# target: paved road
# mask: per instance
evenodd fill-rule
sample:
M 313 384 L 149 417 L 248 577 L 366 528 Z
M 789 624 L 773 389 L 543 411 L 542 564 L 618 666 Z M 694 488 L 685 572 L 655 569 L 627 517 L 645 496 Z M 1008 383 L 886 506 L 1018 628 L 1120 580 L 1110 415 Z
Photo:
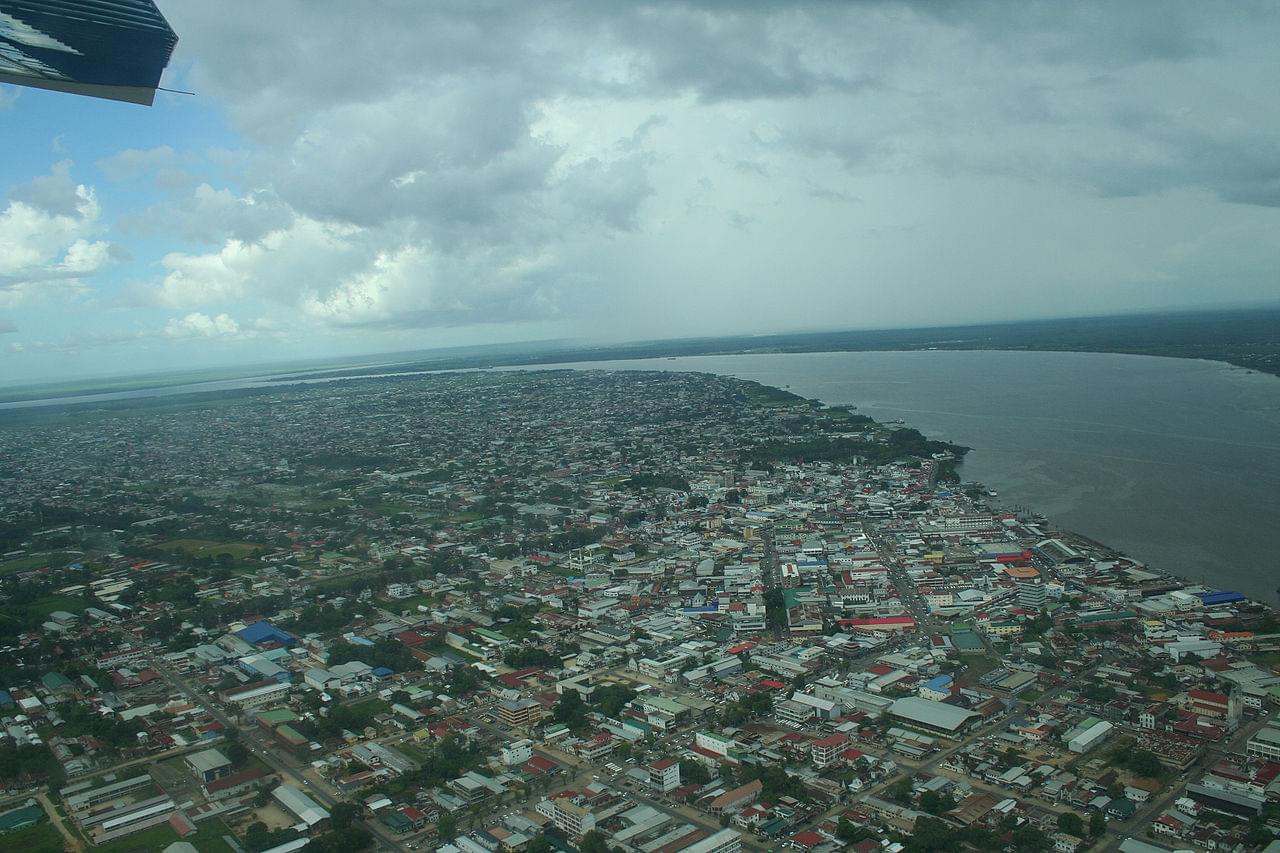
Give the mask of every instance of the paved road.
M 287 780 L 329 809 L 339 801 L 337 797 L 325 790 L 321 784 L 313 784 L 306 776 L 307 768 L 294 760 L 285 756 L 262 741 L 261 732 L 245 732 L 253 746 L 254 754 L 283 778 Z M 193 704 L 204 709 L 225 726 L 238 728 L 237 724 L 214 704 L 208 702 L 180 675 L 167 667 L 159 656 L 153 656 L 148 663 Z M 396 839 L 380 824 L 376 822 L 365 822 L 365 826 L 372 832 L 380 849 L 395 850 L 402 849 Z
M 1112 842 L 1106 849 L 1118 849 L 1120 842 L 1129 837 L 1143 837 L 1151 822 L 1168 808 L 1184 791 L 1186 783 L 1197 780 L 1207 767 L 1232 754 L 1243 753 L 1244 745 L 1251 736 L 1264 726 L 1269 715 L 1264 715 L 1241 726 L 1222 747 L 1209 747 L 1204 752 L 1181 777 L 1173 780 L 1168 790 L 1158 797 L 1136 811 L 1134 816 L 1122 824 L 1108 822 L 1108 834 L 1113 838 Z

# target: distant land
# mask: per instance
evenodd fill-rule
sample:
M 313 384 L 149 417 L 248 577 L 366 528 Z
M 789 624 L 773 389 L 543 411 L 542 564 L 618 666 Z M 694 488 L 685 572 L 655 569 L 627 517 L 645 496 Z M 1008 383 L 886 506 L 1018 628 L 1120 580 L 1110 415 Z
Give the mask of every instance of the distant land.
M 1003 350 L 1101 352 L 1213 360 L 1280 376 L 1280 307 L 1261 309 L 1202 312 L 1157 313 L 886 330 L 859 330 L 680 339 L 593 346 L 542 347 L 532 352 L 478 353 L 464 355 L 444 352 L 389 367 L 384 364 L 376 367 L 376 373 L 398 373 L 437 369 L 474 368 L 681 356 L 850 351 L 949 350 Z M 353 368 L 276 377 L 282 379 L 364 375 L 375 369 Z
M 1213 360 L 1280 377 L 1280 306 L 1264 308 L 1153 313 L 881 330 L 849 330 L 675 339 L 609 344 L 584 344 L 573 341 L 548 341 L 423 350 L 285 364 L 225 367 L 141 376 L 93 379 L 10 387 L 0 392 L 0 402 L 53 398 L 107 391 L 129 391 L 235 378 L 269 376 L 279 381 L 410 373 L 428 370 L 468 369 L 594 361 L 709 355 L 859 351 L 971 350 L 1100 352 Z

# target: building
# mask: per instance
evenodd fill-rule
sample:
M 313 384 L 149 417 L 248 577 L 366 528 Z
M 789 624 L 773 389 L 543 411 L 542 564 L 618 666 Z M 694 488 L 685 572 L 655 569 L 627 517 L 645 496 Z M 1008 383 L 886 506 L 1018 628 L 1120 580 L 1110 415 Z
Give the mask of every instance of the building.
M 712 815 L 735 814 L 755 802 L 759 797 L 763 787 L 761 780 L 757 779 L 718 796 L 711 800 L 706 807 Z
M 505 744 L 501 749 L 500 756 L 503 764 L 509 766 L 519 765 L 528 761 L 532 756 L 532 742 L 526 739 L 522 739 Z
M 915 697 L 904 697 L 894 701 L 889 710 L 891 716 L 907 725 L 948 736 L 954 736 L 963 731 L 981 716 L 976 712 L 956 706 Z
M 526 729 L 536 720 L 535 713 L 539 707 L 536 703 L 528 699 L 521 698 L 519 699 L 503 699 L 498 702 L 496 708 L 498 718 L 503 725 L 518 729 Z
M 208 749 L 186 756 L 187 767 L 203 785 L 231 775 L 233 770 L 231 761 L 216 749 Z
M 262 784 L 270 778 L 270 774 L 261 768 L 255 767 L 240 772 L 225 776 L 204 785 L 205 796 L 212 800 L 228 798 L 244 793 Z
M 664 794 L 680 786 L 681 779 L 679 762 L 672 759 L 662 759 L 648 764 L 650 786 Z
M 329 818 L 329 812 L 300 790 L 290 785 L 281 785 L 272 791 L 272 797 L 288 812 L 310 828 Z
M 941 674 L 921 684 L 917 689 L 919 697 L 930 701 L 941 702 L 950 696 L 954 677 L 948 674 Z
M 1191 689 L 1186 692 L 1188 699 L 1188 709 L 1201 716 L 1206 716 L 1232 723 L 1239 720 L 1241 712 L 1240 704 L 1236 693 L 1226 694 L 1198 689 Z
M 243 686 L 226 691 L 223 695 L 226 702 L 236 705 L 243 710 L 248 710 L 283 701 L 288 694 L 291 685 L 274 681 L 264 683 L 257 683 Z
M 737 853 L 741 850 L 740 833 L 734 829 L 725 828 L 702 840 L 683 848 L 682 853 Z
M 1265 759 L 1269 761 L 1280 761 L 1280 726 L 1275 725 L 1274 720 L 1252 736 L 1247 742 L 1246 751 L 1248 755 Z
M 810 745 L 810 754 L 814 765 L 819 768 L 823 768 L 834 762 L 843 750 L 847 749 L 848 741 L 847 736 L 837 733 L 825 738 L 813 741 Z
M 69 812 L 88 811 L 101 804 L 124 796 L 135 791 L 153 784 L 150 774 L 143 774 L 96 788 L 90 788 L 87 781 L 74 784 L 61 789 L 61 794 L 64 804 Z
M 552 799 L 544 799 L 537 805 L 537 811 L 550 819 L 556 827 L 574 838 L 579 838 L 595 828 L 595 816 L 591 811 L 565 797 Z
M 1106 739 L 1114 730 L 1114 726 L 1109 722 L 1090 717 L 1063 736 L 1063 741 L 1067 746 L 1069 751 L 1076 753 L 1085 753 Z

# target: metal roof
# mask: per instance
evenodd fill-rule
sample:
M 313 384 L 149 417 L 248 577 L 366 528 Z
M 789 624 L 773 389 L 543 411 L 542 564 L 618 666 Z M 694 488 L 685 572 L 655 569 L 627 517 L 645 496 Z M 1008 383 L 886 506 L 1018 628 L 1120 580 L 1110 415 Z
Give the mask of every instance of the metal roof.
M 894 716 L 923 724 L 929 727 L 947 730 L 957 730 L 972 718 L 979 716 L 976 712 L 956 706 L 917 697 L 904 697 L 895 701 L 889 710 Z
M 272 792 L 272 796 L 282 805 L 309 826 L 316 824 L 330 816 L 329 812 L 297 788 L 287 785 L 281 785 Z

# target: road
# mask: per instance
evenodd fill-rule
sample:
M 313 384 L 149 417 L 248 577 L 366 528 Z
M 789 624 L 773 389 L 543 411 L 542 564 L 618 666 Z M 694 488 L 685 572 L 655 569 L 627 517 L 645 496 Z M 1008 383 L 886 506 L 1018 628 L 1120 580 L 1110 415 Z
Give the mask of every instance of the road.
M 713 834 L 722 828 L 715 819 L 687 805 L 653 796 L 639 784 L 634 784 L 619 792 L 631 799 L 651 807 Z M 540 747 L 533 747 L 534 754 L 576 771 L 573 777 L 585 785 L 587 775 L 600 781 L 617 790 L 618 780 L 626 773 L 612 774 L 590 763 L 565 753 Z M 470 720 L 476 725 L 499 738 L 508 739 L 510 732 L 493 725 L 477 715 Z M 742 833 L 741 840 L 743 849 L 759 853 L 769 849 L 762 845 L 747 833 Z M 531 794 L 520 805 L 526 804 L 536 796 Z M 563 787 L 574 787 L 566 781 Z
M 315 785 L 307 775 L 309 768 L 291 757 L 287 757 L 265 740 L 262 733 L 255 729 L 243 732 L 255 755 L 279 775 L 320 803 L 327 809 L 339 802 L 339 798 L 325 789 L 326 785 L 317 776 Z M 193 704 L 205 710 L 226 727 L 238 727 L 235 721 L 215 705 L 207 701 L 182 676 L 166 666 L 162 659 L 153 655 L 148 663 Z M 373 833 L 380 849 L 395 851 L 402 849 L 397 840 L 386 828 L 376 821 L 366 821 L 363 825 Z
M 1183 792 L 1187 783 L 1196 780 L 1208 766 L 1233 754 L 1241 754 L 1248 739 L 1266 724 L 1269 715 L 1262 716 L 1241 726 L 1222 747 L 1207 747 L 1200 757 L 1178 778 L 1172 781 L 1168 790 L 1135 812 L 1134 816 L 1122 825 L 1108 822 L 1108 834 L 1113 837 L 1113 843 L 1106 849 L 1118 849 L 1120 842 L 1129 837 L 1142 837 L 1151 822 L 1168 808 Z
M 85 844 L 73 831 L 69 829 L 46 793 L 42 792 L 35 796 L 48 816 L 52 824 L 63 837 L 66 845 L 70 850 L 76 853 L 85 849 Z

